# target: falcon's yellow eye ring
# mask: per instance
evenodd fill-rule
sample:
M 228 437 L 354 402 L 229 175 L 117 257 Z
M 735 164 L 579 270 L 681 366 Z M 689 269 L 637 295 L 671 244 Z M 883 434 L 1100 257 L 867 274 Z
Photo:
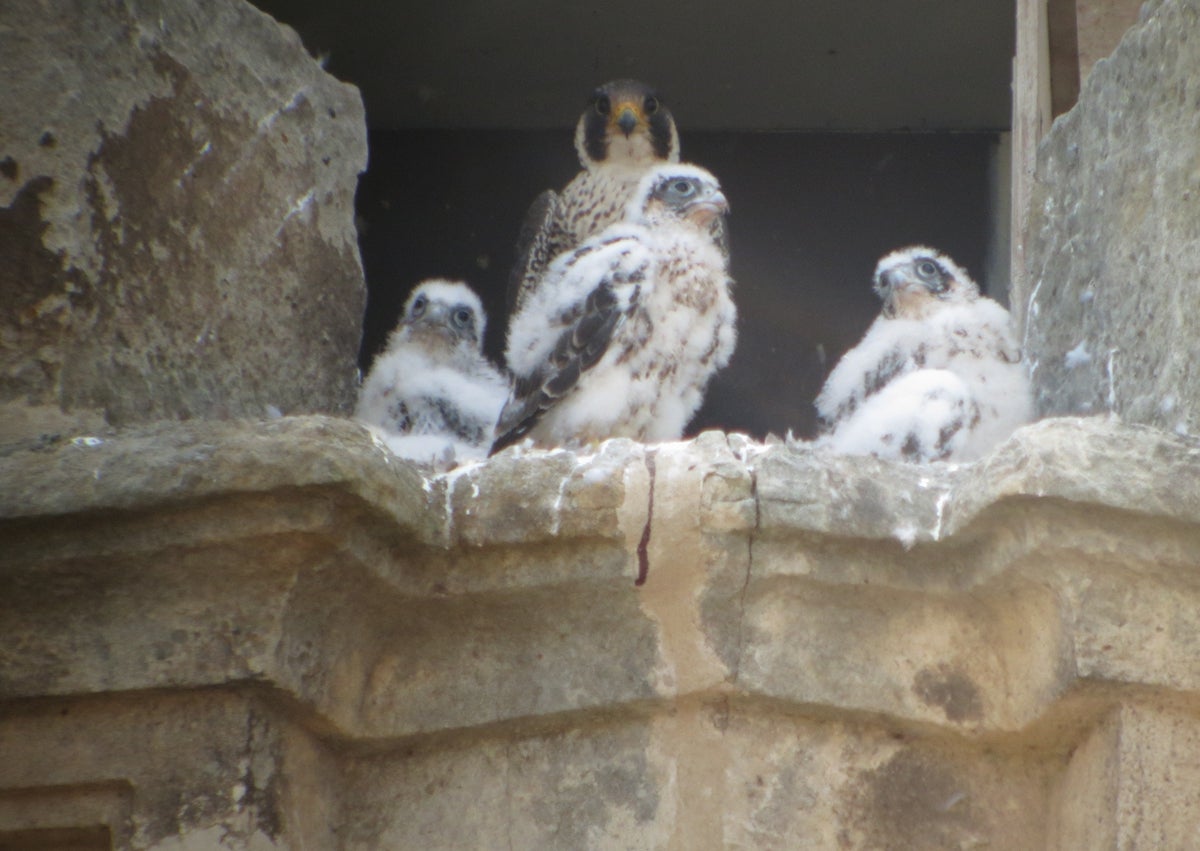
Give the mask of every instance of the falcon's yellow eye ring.
M 646 115 L 651 115 L 658 111 L 659 105 L 658 99 L 653 95 L 647 95 L 644 100 L 643 109 Z
M 611 110 L 611 103 L 609 97 L 606 95 L 602 95 L 595 99 L 595 108 L 597 113 L 603 116 L 605 116 L 609 114 Z

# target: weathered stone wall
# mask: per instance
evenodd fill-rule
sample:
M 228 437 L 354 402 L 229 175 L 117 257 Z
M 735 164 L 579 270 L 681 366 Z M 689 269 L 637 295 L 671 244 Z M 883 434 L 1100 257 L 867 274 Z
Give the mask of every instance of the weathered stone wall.
M 427 480 L 345 420 L 289 417 L 265 424 L 204 423 L 163 426 L 10 453 L 0 468 L 0 712 L 0 839 L 18 830 L 101 827 L 123 848 L 263 848 L 755 848 L 1188 848 L 1200 829 L 1194 765 L 1200 765 L 1200 651 L 1200 445 L 1150 428 L 1071 418 L 1032 425 L 977 465 L 923 467 L 829 456 L 806 447 L 764 447 L 719 434 L 653 448 L 615 440 L 593 455 L 507 452 L 489 462 Z
M 1191 433 L 1200 423 L 1200 344 L 1194 319 L 1200 314 L 1200 37 L 1199 0 L 1151 0 L 1110 58 L 1098 61 L 1088 76 L 1076 107 L 1057 119 L 1040 146 L 1028 222 L 1026 257 L 1028 292 L 1014 294 L 1013 305 L 1023 316 L 1039 411 L 1045 415 L 1114 412 L 1129 420 Z
M 59 3 L 21 2 L 0 6 L 0 65 L 17 91 L 1 94 L 0 212 L 3 360 L 0 402 L 10 436 L 71 428 L 61 436 L 4 445 L 0 468 L 0 847 L 100 849 L 685 849 L 1187 849 L 1200 832 L 1200 444 L 1186 436 L 1113 418 L 1051 419 L 1023 429 L 989 457 L 970 465 L 917 467 L 707 433 L 693 442 L 648 446 L 613 440 L 590 455 L 512 451 L 432 479 L 392 456 L 352 421 L 318 416 L 219 422 L 224 416 L 345 407 L 363 293 L 348 215 L 363 150 L 358 98 L 320 73 L 291 34 L 240 3 L 98 5 L 89 18 Z M 1076 111 L 1058 123 L 1044 149 L 1028 336 L 1045 410 L 1112 410 L 1172 427 L 1193 414 L 1189 339 L 1165 339 L 1185 326 L 1194 275 L 1173 289 L 1160 284 L 1192 260 L 1194 127 L 1195 81 L 1172 72 L 1195 61 L 1195 3 L 1156 3 L 1111 61 L 1097 65 Z
M 352 401 L 365 292 L 353 221 L 355 178 L 366 164 L 365 122 L 358 92 L 330 77 L 307 55 L 296 34 L 240 0 L 144 0 L 118 4 L 7 0 L 0 11 L 0 241 L 0 444 L 47 432 L 69 432 L 165 419 L 263 417 L 274 408 L 285 413 L 347 411 Z

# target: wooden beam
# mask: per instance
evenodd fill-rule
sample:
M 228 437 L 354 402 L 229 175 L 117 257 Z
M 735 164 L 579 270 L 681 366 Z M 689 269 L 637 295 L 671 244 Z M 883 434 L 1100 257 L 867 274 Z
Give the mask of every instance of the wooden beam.
M 1016 0 L 1016 53 L 1013 66 L 1012 165 L 1011 273 L 1010 305 L 1019 323 L 1023 323 L 1029 288 L 1025 273 L 1026 222 L 1036 167 L 1037 144 L 1051 124 L 1051 107 L 1047 0 Z

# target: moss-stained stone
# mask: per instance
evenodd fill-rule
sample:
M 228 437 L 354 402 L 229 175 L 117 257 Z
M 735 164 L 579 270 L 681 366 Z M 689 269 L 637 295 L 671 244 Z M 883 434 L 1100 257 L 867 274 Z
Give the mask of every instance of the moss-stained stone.
M 0 70 L 7 82 L 0 97 L 0 256 L 0 341 L 0 445 L 45 434 L 87 435 L 106 423 L 121 426 L 158 420 L 216 419 L 281 413 L 346 412 L 352 404 L 365 291 L 353 220 L 354 187 L 366 161 L 366 130 L 359 92 L 327 75 L 305 51 L 296 34 L 240 0 L 207 3 L 167 0 L 96 6 L 83 15 L 74 3 L 16 0 L 5 5 L 0 44 Z

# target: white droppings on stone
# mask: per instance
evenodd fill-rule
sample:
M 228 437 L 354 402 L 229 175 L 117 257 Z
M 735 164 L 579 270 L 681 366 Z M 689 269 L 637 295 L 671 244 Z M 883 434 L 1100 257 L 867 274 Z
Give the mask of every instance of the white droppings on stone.
M 104 443 L 104 439 L 93 436 L 80 436 L 72 439 L 71 443 L 76 446 L 84 448 L 92 448 L 100 446 Z
M 309 208 L 314 200 L 315 190 L 310 188 L 306 193 L 294 202 L 284 216 L 283 221 L 285 223 L 295 216 Z
M 598 484 L 608 481 L 611 475 L 611 471 L 603 467 L 592 465 L 583 473 L 582 478 L 583 482 L 590 485 Z
M 470 479 L 472 473 L 480 468 L 485 464 L 487 460 L 480 460 L 465 463 L 438 476 L 445 486 L 445 492 L 443 509 L 445 518 L 445 544 L 448 548 L 453 542 L 454 513 L 453 498 L 457 481 L 465 475 Z M 478 495 L 477 485 L 474 494 Z M 473 479 L 471 484 L 475 486 Z M 469 508 L 466 513 L 470 513 Z
M 1064 366 L 1068 369 L 1073 369 L 1079 366 L 1084 366 L 1091 362 L 1092 358 L 1091 354 L 1087 350 L 1086 341 L 1080 341 L 1076 346 L 1066 353 L 1064 357 Z
M 1044 278 L 1039 278 L 1028 298 L 1026 308 L 1026 314 L 1023 321 L 1024 326 L 1024 332 L 1020 350 L 1027 355 L 1029 351 L 1029 337 L 1030 329 L 1033 323 L 1031 320 L 1038 315 L 1039 309 L 1036 300 L 1043 282 Z M 1029 373 L 1032 376 L 1033 369 L 1036 369 L 1036 363 Z
M 1115 415 L 1117 403 L 1115 384 L 1115 356 L 1120 349 L 1114 347 L 1109 349 L 1106 369 L 1108 384 L 1108 397 L 1107 399 L 1109 412 Z
M 567 475 L 563 476 L 559 484 L 552 510 L 552 522 L 550 531 L 553 536 L 557 536 L 560 530 L 562 509 L 564 500 L 565 490 L 572 474 L 568 473 Z
M 309 87 L 305 86 L 297 90 L 286 104 L 264 115 L 257 123 L 257 132 L 260 134 L 264 133 L 272 127 L 278 117 L 297 108 L 302 101 L 306 98 L 307 92 Z
M 909 550 L 915 545 L 919 530 L 912 523 L 905 523 L 892 530 L 892 536 L 901 543 L 905 550 Z
M 270 419 L 279 419 L 283 417 L 283 414 L 280 408 L 272 404 L 267 404 L 265 407 L 266 416 Z
M 932 532 L 932 537 L 934 541 L 940 541 L 943 529 L 945 508 L 949 501 L 951 493 L 948 489 L 939 495 L 936 504 L 936 521 L 935 526 Z
M 183 183 L 184 179 L 192 177 L 196 167 L 212 150 L 212 145 L 211 141 L 206 141 L 202 147 L 198 150 L 196 157 L 184 170 L 181 176 L 176 182 L 177 187 L 183 188 Z

